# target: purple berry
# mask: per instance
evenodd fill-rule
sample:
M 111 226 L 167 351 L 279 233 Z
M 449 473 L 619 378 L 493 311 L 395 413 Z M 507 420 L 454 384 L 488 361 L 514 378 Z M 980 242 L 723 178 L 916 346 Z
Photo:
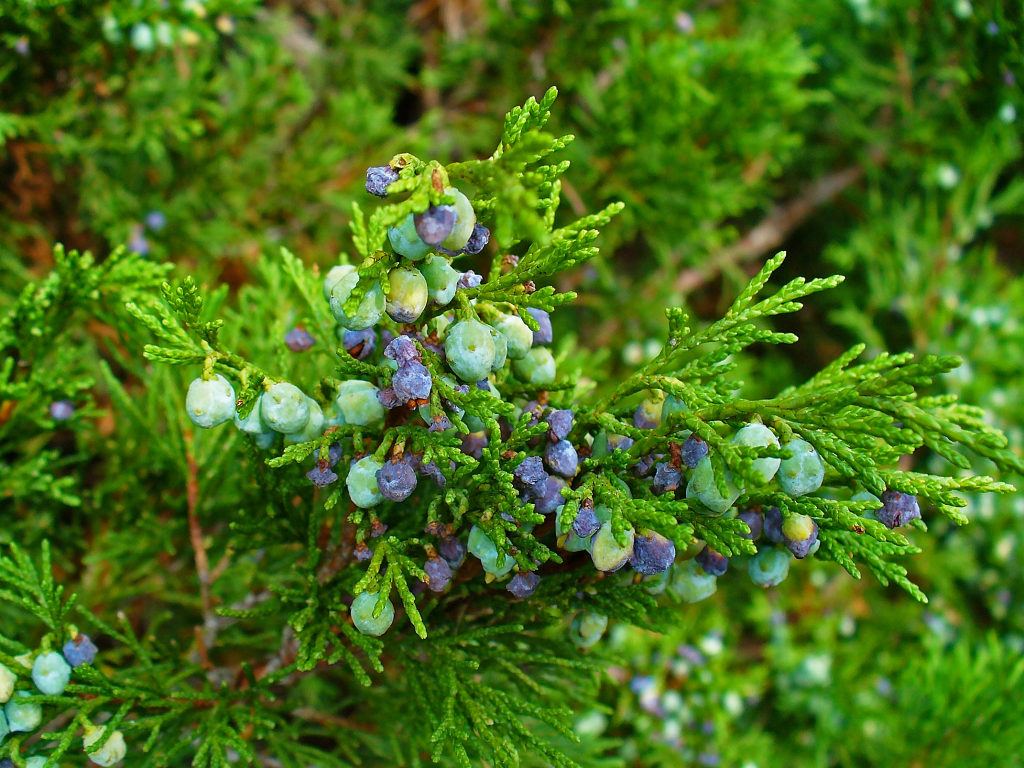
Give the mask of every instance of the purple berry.
M 713 550 L 706 546 L 696 557 L 695 560 L 703 569 L 707 574 L 718 577 L 724 574 L 728 569 L 729 562 L 728 558 Z
M 540 582 L 541 578 L 536 572 L 525 571 L 520 571 L 513 576 L 505 588 L 515 597 L 519 599 L 525 599 L 532 596 Z
M 373 555 L 373 551 L 365 543 L 361 542 L 356 545 L 354 552 L 355 561 L 362 562 L 370 560 Z
M 750 532 L 746 534 L 740 534 L 741 537 L 750 540 L 757 540 L 760 536 L 762 532 L 764 522 L 761 513 L 755 509 L 746 509 L 738 514 L 738 518 L 747 524 Z
M 377 399 L 386 409 L 393 409 L 399 407 L 405 402 L 397 396 L 393 387 L 389 386 L 378 390 L 377 395 Z
M 648 454 L 641 457 L 633 467 L 633 471 L 636 476 L 641 477 L 648 475 L 658 458 L 653 454 Z
M 600 528 L 602 523 L 597 517 L 593 506 L 590 502 L 581 505 L 575 519 L 572 524 L 572 530 L 580 539 L 588 539 L 596 533 Z
M 358 331 L 350 330 L 345 330 L 343 337 L 342 344 L 348 353 L 359 360 L 364 360 L 372 354 L 376 346 L 376 335 L 372 328 Z
M 639 429 L 653 429 L 658 426 L 658 422 L 651 419 L 648 415 L 643 405 L 639 405 L 635 411 L 633 417 L 633 425 Z
M 783 518 L 781 511 L 778 507 L 772 507 L 764 512 L 763 532 L 766 538 L 773 543 L 783 543 L 785 538 L 782 530 Z
M 378 487 L 381 493 L 386 499 L 397 502 L 403 501 L 409 497 L 417 486 L 417 480 L 415 472 L 407 461 L 386 461 L 384 465 L 376 474 Z
M 383 198 L 387 197 L 387 190 L 388 186 L 399 178 L 399 173 L 389 165 L 369 167 L 366 172 L 366 180 L 365 185 L 366 191 L 370 194 Z
M 568 440 L 561 440 L 548 444 L 545 453 L 545 462 L 551 471 L 566 478 L 571 478 L 576 474 L 579 462 L 577 451 Z
M 528 308 L 528 312 L 537 322 L 539 326 L 539 330 L 533 333 L 533 345 L 547 345 L 552 343 L 553 337 L 553 332 L 549 313 L 545 310 L 534 308 Z
M 326 467 L 322 467 L 318 466 L 306 473 L 306 476 L 315 487 L 323 488 L 337 481 L 338 475 L 330 469 Z
M 397 398 L 403 402 L 425 400 L 429 398 L 432 387 L 432 379 L 429 371 L 422 363 L 411 361 L 399 367 L 392 377 L 391 386 Z
M 425 477 L 432 480 L 442 491 L 446 486 L 447 480 L 434 460 L 426 463 L 419 462 L 416 469 Z
M 454 537 L 443 538 L 438 547 L 438 551 L 441 557 L 445 559 L 452 569 L 456 569 L 462 565 L 465 560 L 467 551 L 466 544 L 459 539 Z
M 802 559 L 806 557 L 818 542 L 818 528 L 817 524 L 812 522 L 813 527 L 809 536 L 804 539 L 795 539 L 785 538 L 784 543 L 796 559 Z
M 574 416 L 572 410 L 566 409 L 554 410 L 550 412 L 544 417 L 549 426 L 548 439 L 554 442 L 567 438 L 572 429 Z
M 680 469 L 673 467 L 668 461 L 657 464 L 652 486 L 652 490 L 655 495 L 661 495 L 666 493 L 673 492 L 679 488 L 682 482 L 682 475 Z
M 607 440 L 608 447 L 613 451 L 627 451 L 634 445 L 634 440 L 628 436 L 616 435 L 608 435 Z
M 52 418 L 57 421 L 65 421 L 71 419 L 75 412 L 75 408 L 73 404 L 70 400 L 59 400 L 51 403 L 49 407 L 49 413 Z
M 150 252 L 151 248 L 140 227 L 134 227 L 127 244 L 129 251 L 136 253 L 142 256 L 146 255 Z
M 289 350 L 296 352 L 302 352 L 307 350 L 315 344 L 315 340 L 304 328 L 296 327 L 287 333 L 284 338 L 284 341 Z
M 548 476 L 542 488 L 539 492 L 532 494 L 534 503 L 534 510 L 539 513 L 546 515 L 552 513 L 566 501 L 560 491 L 567 486 L 566 481 L 559 477 L 553 476 Z
M 95 645 L 88 636 L 80 633 L 74 639 L 69 641 L 63 646 L 62 650 L 65 660 L 73 667 L 77 667 L 83 664 L 91 664 L 94 660 L 98 650 Z
M 327 464 L 330 467 L 334 467 L 339 462 L 343 455 L 343 451 L 339 443 L 332 443 L 328 449 Z
M 473 230 L 463 249 L 467 253 L 473 255 L 480 253 L 490 240 L 490 230 L 486 227 L 478 223 L 474 225 Z
M 432 247 L 438 246 L 452 233 L 458 217 L 454 205 L 431 206 L 426 212 L 414 214 L 415 230 L 422 241 Z
M 888 490 L 881 495 L 882 507 L 875 511 L 876 519 L 887 527 L 891 529 L 905 525 L 912 520 L 922 518 L 917 496 L 896 491 Z
M 471 270 L 468 270 L 461 276 L 457 284 L 457 289 L 470 289 L 479 287 L 482 282 L 482 277 Z
M 538 456 L 529 456 L 513 470 L 514 485 L 522 492 L 541 492 L 548 476 L 543 467 L 543 460 Z
M 630 558 L 630 564 L 637 573 L 644 575 L 656 575 L 664 572 L 673 564 L 676 554 L 675 544 L 670 539 L 654 532 L 635 536 L 633 547 L 633 552 Z
M 162 230 L 166 225 L 167 222 L 166 217 L 161 211 L 153 210 L 146 214 L 145 219 L 145 223 L 148 228 L 154 232 Z
M 478 433 L 470 433 L 462 436 L 461 441 L 460 451 L 467 455 L 479 460 L 482 456 L 482 452 L 489 442 L 485 433 L 480 432 Z
M 447 414 L 442 413 L 436 416 L 431 415 L 431 422 L 427 431 L 433 433 L 446 431 L 452 428 L 453 426 Z
M 451 566 L 446 560 L 439 557 L 435 557 L 427 560 L 424 566 L 424 570 L 428 577 L 428 586 L 431 591 L 436 592 L 441 592 L 447 587 L 451 580 L 453 574 Z
M 413 339 L 406 335 L 402 335 L 395 338 L 388 344 L 384 351 L 384 356 L 397 362 L 400 367 L 411 362 L 421 362 L 422 356 Z
M 681 459 L 683 464 L 691 469 L 695 468 L 700 461 L 708 454 L 708 445 L 703 439 L 696 435 L 691 434 L 684 443 L 681 449 Z

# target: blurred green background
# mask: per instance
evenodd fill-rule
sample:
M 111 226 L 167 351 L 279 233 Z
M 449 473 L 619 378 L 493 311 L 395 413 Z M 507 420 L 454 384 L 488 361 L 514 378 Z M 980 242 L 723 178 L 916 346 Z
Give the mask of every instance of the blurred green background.
M 577 306 L 555 313 L 556 330 L 590 350 L 594 369 L 624 370 L 657 351 L 667 304 L 687 304 L 700 318 L 714 318 L 770 253 L 789 251 L 783 277 L 845 273 L 848 282 L 780 323 L 802 337 L 792 348 L 763 350 L 744 383 L 748 395 L 768 395 L 808 375 L 848 346 L 961 355 L 965 366 L 935 387 L 984 407 L 1018 446 L 1024 444 L 1024 165 L 1022 161 L 1024 26 L 1021 2 L 950 0 L 627 0 L 600 2 L 477 0 L 254 2 L 250 0 L 1 1 L 0 25 L 0 305 L 50 268 L 53 242 L 103 255 L 121 243 L 204 281 L 242 291 L 259 273 L 261 256 L 286 246 L 311 266 L 328 267 L 344 249 L 351 202 L 362 199 L 364 169 L 405 151 L 447 162 L 491 153 L 506 109 L 557 85 L 552 130 L 576 134 L 562 196 L 565 219 L 622 199 L 628 206 L 602 237 L 604 259 L 560 280 L 582 294 Z M 852 579 L 829 564 L 803 563 L 780 589 L 765 592 L 727 574 L 713 599 L 684 608 L 675 633 L 661 637 L 620 627 L 613 632 L 611 668 L 591 711 L 581 711 L 578 727 L 599 765 L 874 766 L 1022 765 L 1024 728 L 1018 719 L 1024 645 L 1024 498 L 973 498 L 963 530 L 937 520 L 929 534 L 911 533 L 925 553 L 905 564 L 932 599 L 924 606 L 894 588 Z M 128 434 L 102 384 L 73 435 L 51 444 L 66 465 L 81 467 L 98 449 L 113 453 L 125 484 L 176 471 L 172 459 Z M 94 372 L 105 359 L 129 388 L 148 373 L 95 322 L 73 335 L 82 370 Z M 161 372 L 137 393 L 155 411 L 180 374 Z M 37 532 L 72 514 L 56 493 L 37 504 Z M 98 481 L 86 501 L 115 507 L 126 498 Z M 907 460 L 941 469 L 938 458 L 922 454 Z

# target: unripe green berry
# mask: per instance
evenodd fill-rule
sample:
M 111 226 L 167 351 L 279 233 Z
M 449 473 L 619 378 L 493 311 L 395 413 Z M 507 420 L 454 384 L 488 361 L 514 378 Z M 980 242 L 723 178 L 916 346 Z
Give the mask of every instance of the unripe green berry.
M 677 597 L 685 602 L 690 603 L 698 602 L 711 596 L 717 590 L 717 578 L 705 571 L 695 559 L 691 559 L 675 564 L 672 568 L 673 574 L 669 584 L 669 590 Z
M 516 360 L 524 358 L 532 347 L 533 341 L 533 333 L 521 318 L 517 315 L 502 315 L 490 324 L 503 335 L 507 342 L 507 353 L 509 359 Z
M 761 550 L 749 561 L 748 572 L 752 581 L 762 587 L 770 587 L 778 585 L 788 576 L 789 569 L 792 558 L 789 552 L 781 549 L 770 548 Z
M 229 381 L 218 373 L 211 379 L 196 378 L 190 384 L 186 399 L 186 410 L 193 423 L 202 428 L 211 428 L 232 419 L 235 413 L 235 393 Z
M 743 490 L 736 487 L 730 473 L 726 470 L 726 479 L 727 494 L 723 496 L 717 486 L 713 465 L 710 456 L 705 456 L 697 465 L 690 477 L 686 490 L 686 498 L 695 498 L 714 515 L 720 515 L 727 511 L 741 494 Z
M 388 273 L 389 291 L 387 296 L 386 311 L 393 320 L 400 323 L 411 323 L 416 321 L 420 316 L 425 308 L 428 297 L 428 289 L 426 280 L 419 270 L 406 267 L 397 267 Z
M 410 213 L 398 227 L 388 227 L 388 237 L 391 244 L 396 253 L 414 261 L 422 260 L 431 250 L 431 246 L 424 242 L 416 232 L 414 214 Z
M 370 382 L 359 380 L 343 381 L 339 386 L 335 398 L 335 403 L 342 419 L 343 424 L 366 426 L 382 423 L 386 415 L 386 410 L 378 398 L 378 388 Z
M 824 478 L 825 468 L 824 464 L 817 452 L 811 444 L 796 437 L 788 442 L 783 446 L 793 454 L 790 458 L 782 460 L 776 478 L 783 491 L 791 496 L 796 497 L 811 493 L 819 489 Z
M 570 627 L 570 637 L 576 645 L 582 648 L 589 648 L 600 640 L 608 626 L 608 617 L 602 614 L 586 612 L 577 616 L 573 621 Z
M 605 522 L 591 540 L 590 545 L 591 556 L 595 567 L 600 571 L 611 572 L 618 570 L 627 563 L 632 555 L 635 536 L 633 528 L 626 529 L 627 539 L 625 546 L 619 544 L 613 533 L 611 523 Z
M 427 258 L 419 267 L 427 285 L 429 298 L 438 304 L 443 306 L 449 304 L 454 298 L 460 277 L 460 273 L 452 267 L 444 256 L 436 254 Z
M 124 759 L 127 750 L 123 734 L 119 731 L 114 731 L 107 740 L 105 736 L 106 726 L 100 726 L 87 732 L 83 738 L 83 743 L 86 749 L 96 744 L 104 744 L 97 751 L 88 755 L 90 760 L 97 765 L 107 767 L 112 766 Z
M 445 342 L 445 352 L 448 363 L 454 373 L 465 382 L 474 383 L 488 377 L 495 357 L 495 347 L 489 328 L 484 324 L 474 320 L 462 320 L 448 327 Z
M 0 704 L 3 704 L 10 700 L 13 693 L 17 678 L 15 674 L 7 667 L 0 663 Z
M 556 365 L 551 351 L 546 347 L 536 347 L 529 350 L 526 356 L 513 362 L 513 371 L 518 378 L 525 383 L 536 385 L 550 384 L 554 382 L 556 375 Z
M 271 386 L 261 397 L 261 415 L 264 421 L 272 430 L 286 434 L 298 432 L 308 424 L 311 400 L 296 386 L 287 382 L 280 382 Z
M 289 443 L 299 443 L 311 441 L 322 436 L 324 429 L 324 416 L 320 405 L 311 399 L 309 401 L 309 415 L 306 424 L 300 429 L 290 433 L 285 434 L 285 441 Z
M 37 689 L 45 695 L 56 696 L 63 693 L 70 679 L 71 673 L 71 668 L 60 653 L 51 652 L 40 654 L 34 661 L 32 671 L 32 679 Z
M 498 565 L 499 554 L 496 546 L 483 529 L 474 525 L 470 532 L 467 543 L 468 551 L 479 559 L 485 571 L 493 577 L 499 578 L 509 573 L 515 565 L 515 559 L 506 553 L 502 565 Z
M 379 592 L 364 591 L 354 598 L 350 611 L 353 622 L 357 630 L 364 634 L 376 637 L 383 635 L 392 625 L 395 615 L 395 609 L 390 599 L 385 600 L 382 612 L 376 617 L 372 616 L 379 599 Z
M 331 310 L 337 322 L 350 330 L 363 330 L 376 324 L 384 313 L 386 302 L 383 292 L 379 284 L 375 282 L 362 298 L 354 314 L 350 318 L 344 310 L 344 305 L 359 281 L 358 271 L 350 265 L 340 265 L 336 274 L 340 275 L 333 283 L 329 299 Z
M 42 710 L 40 704 L 23 700 L 30 695 L 24 691 L 19 691 L 6 703 L 4 711 L 10 732 L 31 732 L 37 729 L 42 721 Z
M 734 435 L 731 442 L 736 445 L 752 447 L 779 447 L 779 440 L 769 428 L 760 423 L 755 422 L 746 425 Z M 778 458 L 762 458 L 753 460 L 751 467 L 751 473 L 758 484 L 768 483 L 775 475 L 782 461 Z
M 491 335 L 495 348 L 495 357 L 491 367 L 492 372 L 500 370 L 505 364 L 508 350 L 506 337 L 494 328 L 490 328 Z
M 368 508 L 378 505 L 383 499 L 377 481 L 377 472 L 384 466 L 371 456 L 367 456 L 353 463 L 346 480 L 346 485 L 353 503 L 362 508 Z

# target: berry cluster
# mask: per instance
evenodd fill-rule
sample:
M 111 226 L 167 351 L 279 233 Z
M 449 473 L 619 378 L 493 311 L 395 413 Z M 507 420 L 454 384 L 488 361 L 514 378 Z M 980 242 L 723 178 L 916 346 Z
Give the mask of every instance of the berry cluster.
M 736 510 L 735 504 L 746 491 L 782 493 L 794 500 L 820 490 L 827 468 L 812 444 L 789 432 L 781 437 L 760 421 L 744 424 L 727 441 L 744 463 L 735 478 L 699 435 L 677 432 L 664 439 L 666 453 L 644 453 L 633 448 L 639 437 L 689 408 L 680 398 L 659 393 L 644 400 L 633 413 L 634 437 L 610 433 L 591 417 L 582 421 L 575 409 L 550 405 L 548 391 L 556 376 L 551 319 L 546 310 L 479 299 L 480 276 L 451 266 L 456 257 L 478 254 L 491 239 L 467 194 L 435 179 L 435 190 L 454 202 L 425 206 L 386 230 L 391 252 L 380 251 L 360 269 L 344 263 L 328 270 L 322 293 L 338 326 L 339 354 L 366 378 L 324 384 L 320 403 L 289 382 L 266 379 L 250 410 L 239 412 L 231 383 L 211 370 L 192 382 L 186 400 L 187 413 L 197 426 L 210 427 L 231 420 L 259 446 L 317 441 L 315 464 L 305 475 L 319 489 L 336 484 L 347 441 L 322 438 L 342 428 L 375 428 L 389 435 L 372 454 L 360 449 L 359 430 L 354 453 L 345 464 L 344 489 L 352 505 L 361 510 L 409 502 L 425 477 L 443 491 L 462 461 L 499 458 L 526 519 L 502 511 L 499 528 L 528 534 L 568 553 L 586 552 L 596 571 L 607 575 L 629 566 L 648 591 L 695 603 L 713 594 L 731 559 L 700 541 L 678 541 L 645 527 L 636 530 L 614 509 L 616 498 L 676 499 L 700 515 L 737 517 L 747 525 L 746 539 L 759 542 L 756 555 L 743 558 L 752 581 L 767 588 L 785 580 L 792 558 L 804 558 L 818 550 L 818 524 L 812 517 L 787 511 L 787 506 Z M 507 578 L 506 589 L 516 600 L 531 598 L 541 585 L 541 561 L 516 557 L 485 510 L 461 539 L 451 525 L 430 524 L 427 531 L 440 537 L 436 546 L 426 545 L 421 591 L 446 592 L 470 553 L 490 581 Z M 356 628 L 368 635 L 383 635 L 395 619 L 395 605 L 371 583 L 353 599 L 349 613 Z M 891 491 L 878 500 L 877 520 L 891 528 L 920 515 L 915 497 Z M 387 199 L 397 181 L 413 178 L 398 157 L 392 164 L 367 169 L 366 192 Z M 572 623 L 570 634 L 582 647 L 594 644 L 606 630 L 607 616 L 582 612 Z M 375 516 L 371 527 L 358 529 L 354 558 L 363 562 L 374 555 L 367 541 L 383 534 L 387 527 Z M 433 454 L 431 433 L 458 435 L 461 454 Z M 629 469 L 635 488 L 621 480 L 615 493 L 600 492 L 609 467 Z M 284 342 L 293 352 L 308 349 L 315 341 L 301 326 L 288 333 Z M 526 450 L 495 451 L 488 443 L 513 436 Z M 533 394 L 503 401 L 498 385 Z
M 17 664 L 13 669 L 0 663 L 0 739 L 0 745 L 11 732 L 34 733 L 43 725 L 43 706 L 28 688 L 18 688 L 19 679 L 30 678 L 37 692 L 45 696 L 55 697 L 63 695 L 71 679 L 74 668 L 94 662 L 98 650 L 89 637 L 72 628 L 70 638 L 59 653 L 45 648 L 33 654 L 29 653 L 14 659 Z M 96 752 L 89 754 L 90 760 L 99 766 L 111 766 L 121 761 L 126 755 L 126 745 L 122 734 L 116 730 Z M 87 725 L 83 739 L 86 750 L 102 740 L 104 728 Z M 48 760 L 44 755 L 26 757 L 26 765 L 41 766 Z M 0 762 L 0 768 L 13 767 L 13 760 L 6 758 Z

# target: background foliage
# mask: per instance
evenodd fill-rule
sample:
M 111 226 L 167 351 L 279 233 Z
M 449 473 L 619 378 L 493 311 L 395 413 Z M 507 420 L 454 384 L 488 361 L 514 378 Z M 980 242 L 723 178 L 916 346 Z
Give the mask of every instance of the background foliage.
M 363 170 L 403 151 L 455 161 L 488 155 L 504 110 L 555 83 L 562 94 L 550 130 L 574 135 L 559 224 L 622 199 L 627 208 L 602 232 L 603 259 L 558 279 L 582 299 L 555 314 L 556 335 L 580 343 L 580 366 L 623 371 L 645 358 L 664 331 L 663 306 L 685 302 L 701 319 L 715 319 L 772 251 L 790 252 L 782 277 L 847 274 L 847 281 L 779 324 L 802 337 L 797 346 L 765 349 L 744 394 L 762 397 L 801 380 L 857 341 L 870 349 L 960 355 L 967 362 L 939 386 L 985 408 L 1016 445 L 1024 443 L 1021 128 L 1024 24 L 1018 2 L 867 0 L 831 3 L 766 0 L 723 2 L 294 2 L 121 0 L 20 3 L 0 3 L 0 308 L 5 312 L 30 282 L 42 279 L 38 313 L 20 325 L 31 330 L 0 368 L 0 540 L 34 553 L 48 537 L 59 582 L 73 584 L 81 605 L 126 617 L 107 652 L 115 663 L 133 632 L 142 644 L 191 643 L 183 629 L 204 622 L 226 648 L 255 625 L 210 618 L 207 593 L 196 590 L 188 511 L 208 522 L 210 568 L 232 559 L 216 533 L 261 503 L 253 456 L 241 464 L 223 434 L 194 434 L 181 406 L 188 372 L 149 364 L 136 353 L 149 338 L 120 308 L 159 285 L 173 269 L 215 286 L 206 309 L 228 319 L 223 333 L 268 363 L 289 354 L 278 340 L 295 323 L 279 298 L 289 290 L 261 257 L 286 245 L 306 266 L 325 269 L 346 247 L 351 202 L 362 197 Z M 1014 764 L 1024 731 L 1008 709 L 1024 649 L 1021 498 L 976 498 L 965 529 L 934 520 L 929 535 L 910 534 L 926 553 L 905 563 L 933 601 L 922 607 L 898 590 L 851 579 L 829 564 L 795 569 L 784 589 L 765 592 L 730 579 L 729 590 L 688 608 L 665 636 L 619 628 L 605 648 L 609 671 L 592 678 L 586 669 L 537 670 L 542 685 L 578 678 L 571 706 L 596 765 L 909 765 Z M 387 747 L 389 701 L 371 697 L 359 719 L 380 727 L 355 735 L 342 761 L 412 765 L 415 757 Z M 320 729 L 346 727 L 348 703 L 311 675 L 279 710 L 308 715 Z M 264 730 L 296 765 L 311 763 L 281 722 L 234 724 Z M 71 422 L 55 424 L 46 407 L 65 396 L 79 407 Z M 209 587 L 221 605 L 237 605 L 246 595 L 222 579 Z M 126 269 L 121 245 L 147 255 L 143 267 Z M 231 567 L 273 570 L 277 564 L 254 560 Z M 4 602 L 0 623 L 24 616 Z M 159 229 L 146 219 L 155 210 L 167 220 Z M 96 253 L 98 268 L 70 250 Z M 513 685 L 496 669 L 491 685 Z M 916 457 L 940 471 L 940 457 Z

